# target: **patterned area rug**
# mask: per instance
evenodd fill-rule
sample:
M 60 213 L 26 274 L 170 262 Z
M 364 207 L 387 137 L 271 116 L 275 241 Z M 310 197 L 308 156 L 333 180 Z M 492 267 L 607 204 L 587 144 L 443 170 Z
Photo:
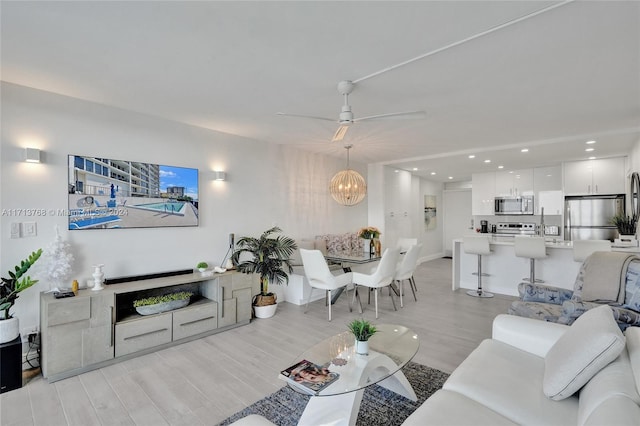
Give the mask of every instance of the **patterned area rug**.
M 442 386 L 449 375 L 443 372 L 417 363 L 409 362 L 402 370 L 413 388 L 418 398 L 416 403 L 378 385 L 369 386 L 365 391 L 357 421 L 357 425 L 363 426 L 378 425 L 383 426 L 400 425 L 413 411 Z M 299 393 L 286 386 L 281 389 L 228 418 L 218 425 L 222 426 L 227 425 L 250 414 L 258 414 L 263 416 L 279 426 L 296 426 L 299 419 L 310 397 Z

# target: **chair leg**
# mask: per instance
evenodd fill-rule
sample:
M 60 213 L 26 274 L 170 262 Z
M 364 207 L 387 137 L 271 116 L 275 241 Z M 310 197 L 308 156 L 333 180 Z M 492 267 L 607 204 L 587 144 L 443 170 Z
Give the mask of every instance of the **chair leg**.
M 354 284 L 354 290 L 353 288 L 354 293 L 352 303 L 355 303 L 356 298 L 357 298 L 359 306 L 359 313 L 362 314 L 363 312 L 362 304 L 360 298 L 359 294 L 357 290 L 357 286 L 358 285 Z
M 332 318 L 331 313 L 332 308 L 331 297 L 331 290 L 327 290 L 326 301 L 327 299 L 328 313 L 328 321 L 331 321 Z
M 378 290 L 376 287 L 374 290 L 375 312 L 375 318 L 378 319 Z
M 394 310 L 397 311 L 397 308 L 394 297 L 392 292 L 390 292 L 390 296 L 394 307 Z
M 397 281 L 398 285 L 399 295 L 400 302 L 400 306 L 403 307 L 403 302 L 404 284 L 404 280 L 399 280 Z
M 413 277 L 409 277 L 410 287 L 412 291 L 414 298 L 414 299 L 417 303 L 416 290 L 414 287 Z
M 348 286 L 346 286 L 344 287 L 345 291 L 347 300 L 348 301 L 349 311 L 352 312 L 352 302 L 351 298 L 349 298 L 348 290 Z
M 415 280 L 413 276 L 411 277 L 410 278 L 410 283 L 414 292 L 414 296 L 417 291 L 418 291 L 417 286 L 415 282 Z M 417 302 L 417 299 L 416 300 Z

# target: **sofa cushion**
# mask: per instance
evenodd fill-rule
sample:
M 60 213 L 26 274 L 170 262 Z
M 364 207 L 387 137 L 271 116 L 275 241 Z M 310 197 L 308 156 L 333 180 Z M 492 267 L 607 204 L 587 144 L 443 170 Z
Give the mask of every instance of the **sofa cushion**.
M 630 263 L 626 273 L 625 295 L 625 299 L 623 307 L 640 312 L 640 261 L 635 260 Z
M 551 348 L 544 359 L 544 369 L 543 390 L 545 395 L 556 401 L 562 400 L 572 395 L 578 390 L 599 371 L 615 359 L 623 351 L 625 344 L 625 338 L 613 318 L 611 307 L 604 305 L 588 311 L 579 317 Z
M 629 327 L 625 332 L 626 339 L 627 343 L 626 349 L 629 356 L 630 362 L 638 393 L 640 394 L 640 327 Z
M 461 364 L 451 375 L 442 387 L 446 390 L 459 393 L 518 424 L 531 424 L 560 425 L 575 424 L 577 420 L 578 400 L 574 397 L 557 402 L 546 398 L 542 391 L 542 382 L 544 371 L 544 358 L 532 354 L 496 340 L 484 340 Z
M 608 410 L 608 406 L 603 403 L 612 398 L 622 397 L 627 398 L 635 405 L 640 404 L 640 399 L 632 372 L 630 361 L 627 351 L 623 350 L 622 352 L 615 360 L 605 367 L 586 383 L 580 392 L 579 401 L 578 424 L 585 424 L 588 418 L 601 410 Z M 619 424 L 616 413 L 610 413 L 609 418 L 609 424 Z M 599 416 L 602 414 L 595 414 Z
M 442 426 L 455 425 L 474 425 L 478 426 L 485 425 L 490 426 L 497 425 L 517 425 L 503 416 L 460 394 L 442 389 L 432 395 L 403 422 L 403 426 L 413 426 L 436 425 Z

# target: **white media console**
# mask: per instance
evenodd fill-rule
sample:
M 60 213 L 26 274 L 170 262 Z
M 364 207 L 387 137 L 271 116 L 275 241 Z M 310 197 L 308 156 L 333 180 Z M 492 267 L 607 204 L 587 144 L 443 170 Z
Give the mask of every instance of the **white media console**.
M 259 282 L 254 276 L 231 271 L 220 274 L 205 275 L 200 272 L 110 284 L 100 291 L 80 290 L 75 297 L 56 299 L 51 293 L 41 293 L 40 302 L 41 344 L 41 367 L 43 376 L 51 382 L 72 376 L 126 359 L 250 323 L 252 296 L 259 292 Z M 133 301 L 140 298 L 183 290 L 193 292 L 192 303 L 180 309 L 147 316 L 138 315 L 133 307 Z

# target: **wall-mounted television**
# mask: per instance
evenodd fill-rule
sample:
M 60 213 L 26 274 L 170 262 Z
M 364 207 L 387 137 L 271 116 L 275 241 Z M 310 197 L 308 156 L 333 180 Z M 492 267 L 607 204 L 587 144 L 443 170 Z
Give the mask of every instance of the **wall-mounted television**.
M 68 210 L 70 230 L 198 226 L 198 169 L 103 158 L 69 155 L 68 160 Z

